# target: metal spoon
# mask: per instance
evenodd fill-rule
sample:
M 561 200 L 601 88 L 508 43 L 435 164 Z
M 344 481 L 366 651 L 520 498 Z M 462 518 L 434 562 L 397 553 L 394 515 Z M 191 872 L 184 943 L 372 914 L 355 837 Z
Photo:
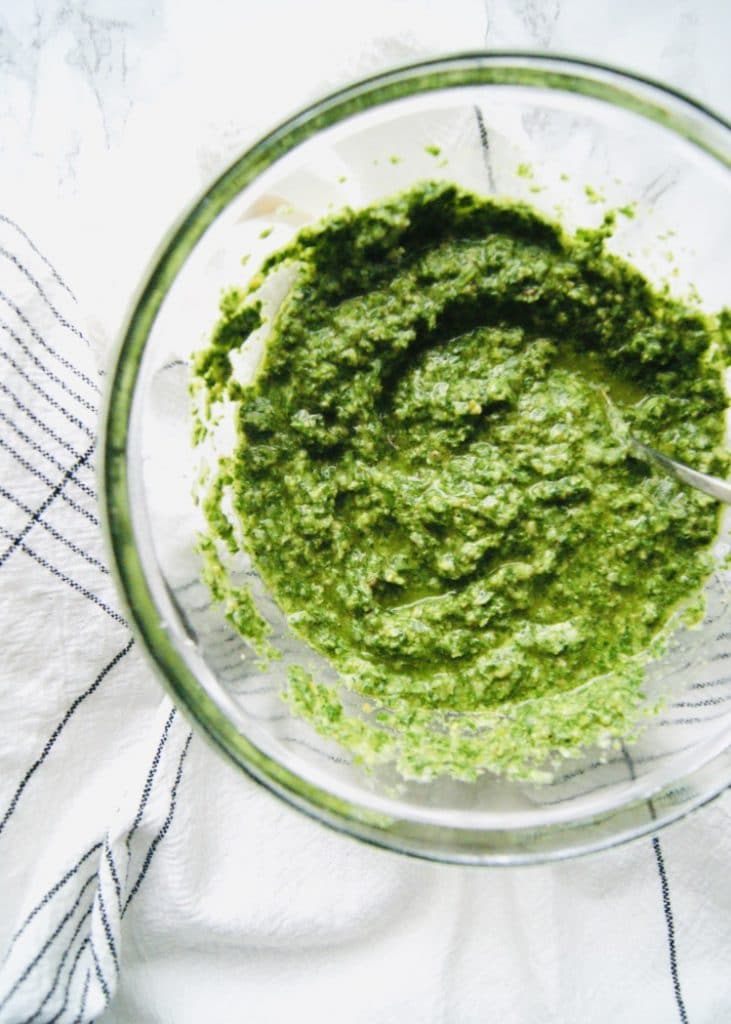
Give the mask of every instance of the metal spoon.
M 731 504 L 731 483 L 711 475 L 700 472 L 662 453 L 630 436 L 628 440 L 631 447 L 636 454 L 662 469 L 683 483 L 693 487 L 709 495 L 719 501 Z
M 610 428 L 617 438 L 631 447 L 635 454 L 663 470 L 683 483 L 697 489 L 721 502 L 731 504 L 731 483 L 714 476 L 700 472 L 662 453 L 631 436 L 627 423 L 604 389 L 600 388 L 601 395 L 605 401 Z

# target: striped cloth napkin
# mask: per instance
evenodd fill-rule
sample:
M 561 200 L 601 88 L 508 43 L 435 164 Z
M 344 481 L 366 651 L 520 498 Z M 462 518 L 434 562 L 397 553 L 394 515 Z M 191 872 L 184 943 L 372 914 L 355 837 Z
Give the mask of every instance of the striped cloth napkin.
M 70 287 L 19 225 L 3 215 L 0 219 L 0 611 L 0 1023 L 199 1021 L 308 1022 L 473 1024 L 603 1024 L 609 1022 L 717 1024 L 731 1019 L 731 979 L 724 959 L 731 948 L 731 827 L 727 797 L 658 837 L 579 861 L 536 868 L 492 870 L 446 867 L 409 860 L 333 834 L 278 802 L 207 749 L 165 697 L 140 656 L 116 602 L 100 537 L 95 487 L 96 419 L 102 381 Z

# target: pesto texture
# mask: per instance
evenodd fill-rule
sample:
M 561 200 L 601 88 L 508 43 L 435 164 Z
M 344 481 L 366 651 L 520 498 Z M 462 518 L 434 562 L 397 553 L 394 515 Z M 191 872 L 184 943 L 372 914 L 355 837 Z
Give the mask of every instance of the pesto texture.
M 210 530 L 206 579 L 228 602 L 232 621 L 262 651 L 266 645 L 262 622 L 243 594 L 240 613 L 231 607 L 232 589 L 214 580 L 223 570 L 214 543 L 245 549 L 295 632 L 331 662 L 346 688 L 361 697 L 363 717 L 345 711 L 339 692 L 302 669 L 291 669 L 286 700 L 320 732 L 340 742 L 366 764 L 393 759 L 404 776 L 427 778 L 442 773 L 469 780 L 486 769 L 537 779 L 548 762 L 633 735 L 646 708 L 642 693 L 643 665 L 660 650 L 678 607 L 697 597 L 711 570 L 709 548 L 719 528 L 716 502 L 661 475 L 631 454 L 627 433 L 706 472 L 725 473 L 721 326 L 651 286 L 638 272 L 603 248 L 612 223 L 570 237 L 524 204 L 496 202 L 443 183 L 428 183 L 361 211 L 344 210 L 307 229 L 265 262 L 248 295 L 236 290 L 226 297 L 210 346 L 196 358 L 194 388 L 204 393 L 207 415 L 222 396 L 235 405 L 238 444 L 213 477 L 205 504 Z M 243 384 L 232 375 L 231 355 L 263 321 L 257 288 L 285 267 L 293 283 L 268 325 L 265 350 L 253 383 Z

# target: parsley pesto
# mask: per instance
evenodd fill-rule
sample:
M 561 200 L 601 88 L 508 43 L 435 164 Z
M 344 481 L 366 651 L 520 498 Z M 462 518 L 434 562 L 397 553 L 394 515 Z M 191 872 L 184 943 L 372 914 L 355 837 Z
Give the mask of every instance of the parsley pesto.
M 210 530 L 202 545 L 206 579 L 239 630 L 263 656 L 271 655 L 266 626 L 247 590 L 232 586 L 224 566 L 223 550 L 245 550 L 296 633 L 332 662 L 346 689 L 358 695 L 363 715 L 344 710 L 340 693 L 302 668 L 290 669 L 285 699 L 321 733 L 340 742 L 365 764 L 393 760 L 404 776 L 426 778 L 442 773 L 469 780 L 486 769 L 521 778 L 539 778 L 547 762 L 633 735 L 644 712 L 643 665 L 660 650 L 679 608 L 697 599 L 712 568 L 709 549 L 719 527 L 716 502 L 657 473 L 633 455 L 622 432 L 613 429 L 610 407 L 635 437 L 706 472 L 725 473 L 722 322 L 704 316 L 659 290 L 603 246 L 612 223 L 569 236 L 526 205 L 486 199 L 444 183 L 427 183 L 364 210 L 345 209 L 308 228 L 266 260 L 247 291 L 228 292 L 209 345 L 195 358 L 196 441 L 203 441 L 223 404 L 233 408 L 237 427 L 235 452 L 219 459 L 203 502 Z M 263 323 L 262 286 L 285 267 L 293 276 L 287 295 L 265 324 L 266 346 L 252 384 L 240 382 L 231 361 Z

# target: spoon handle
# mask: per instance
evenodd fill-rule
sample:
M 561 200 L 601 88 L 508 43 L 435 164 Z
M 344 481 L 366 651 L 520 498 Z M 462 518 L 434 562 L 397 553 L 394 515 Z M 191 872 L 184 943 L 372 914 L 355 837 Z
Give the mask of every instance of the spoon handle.
M 731 504 L 731 484 L 719 478 L 695 470 L 632 438 L 631 443 L 632 447 L 640 456 L 657 465 L 682 482 L 699 490 L 724 503 Z

